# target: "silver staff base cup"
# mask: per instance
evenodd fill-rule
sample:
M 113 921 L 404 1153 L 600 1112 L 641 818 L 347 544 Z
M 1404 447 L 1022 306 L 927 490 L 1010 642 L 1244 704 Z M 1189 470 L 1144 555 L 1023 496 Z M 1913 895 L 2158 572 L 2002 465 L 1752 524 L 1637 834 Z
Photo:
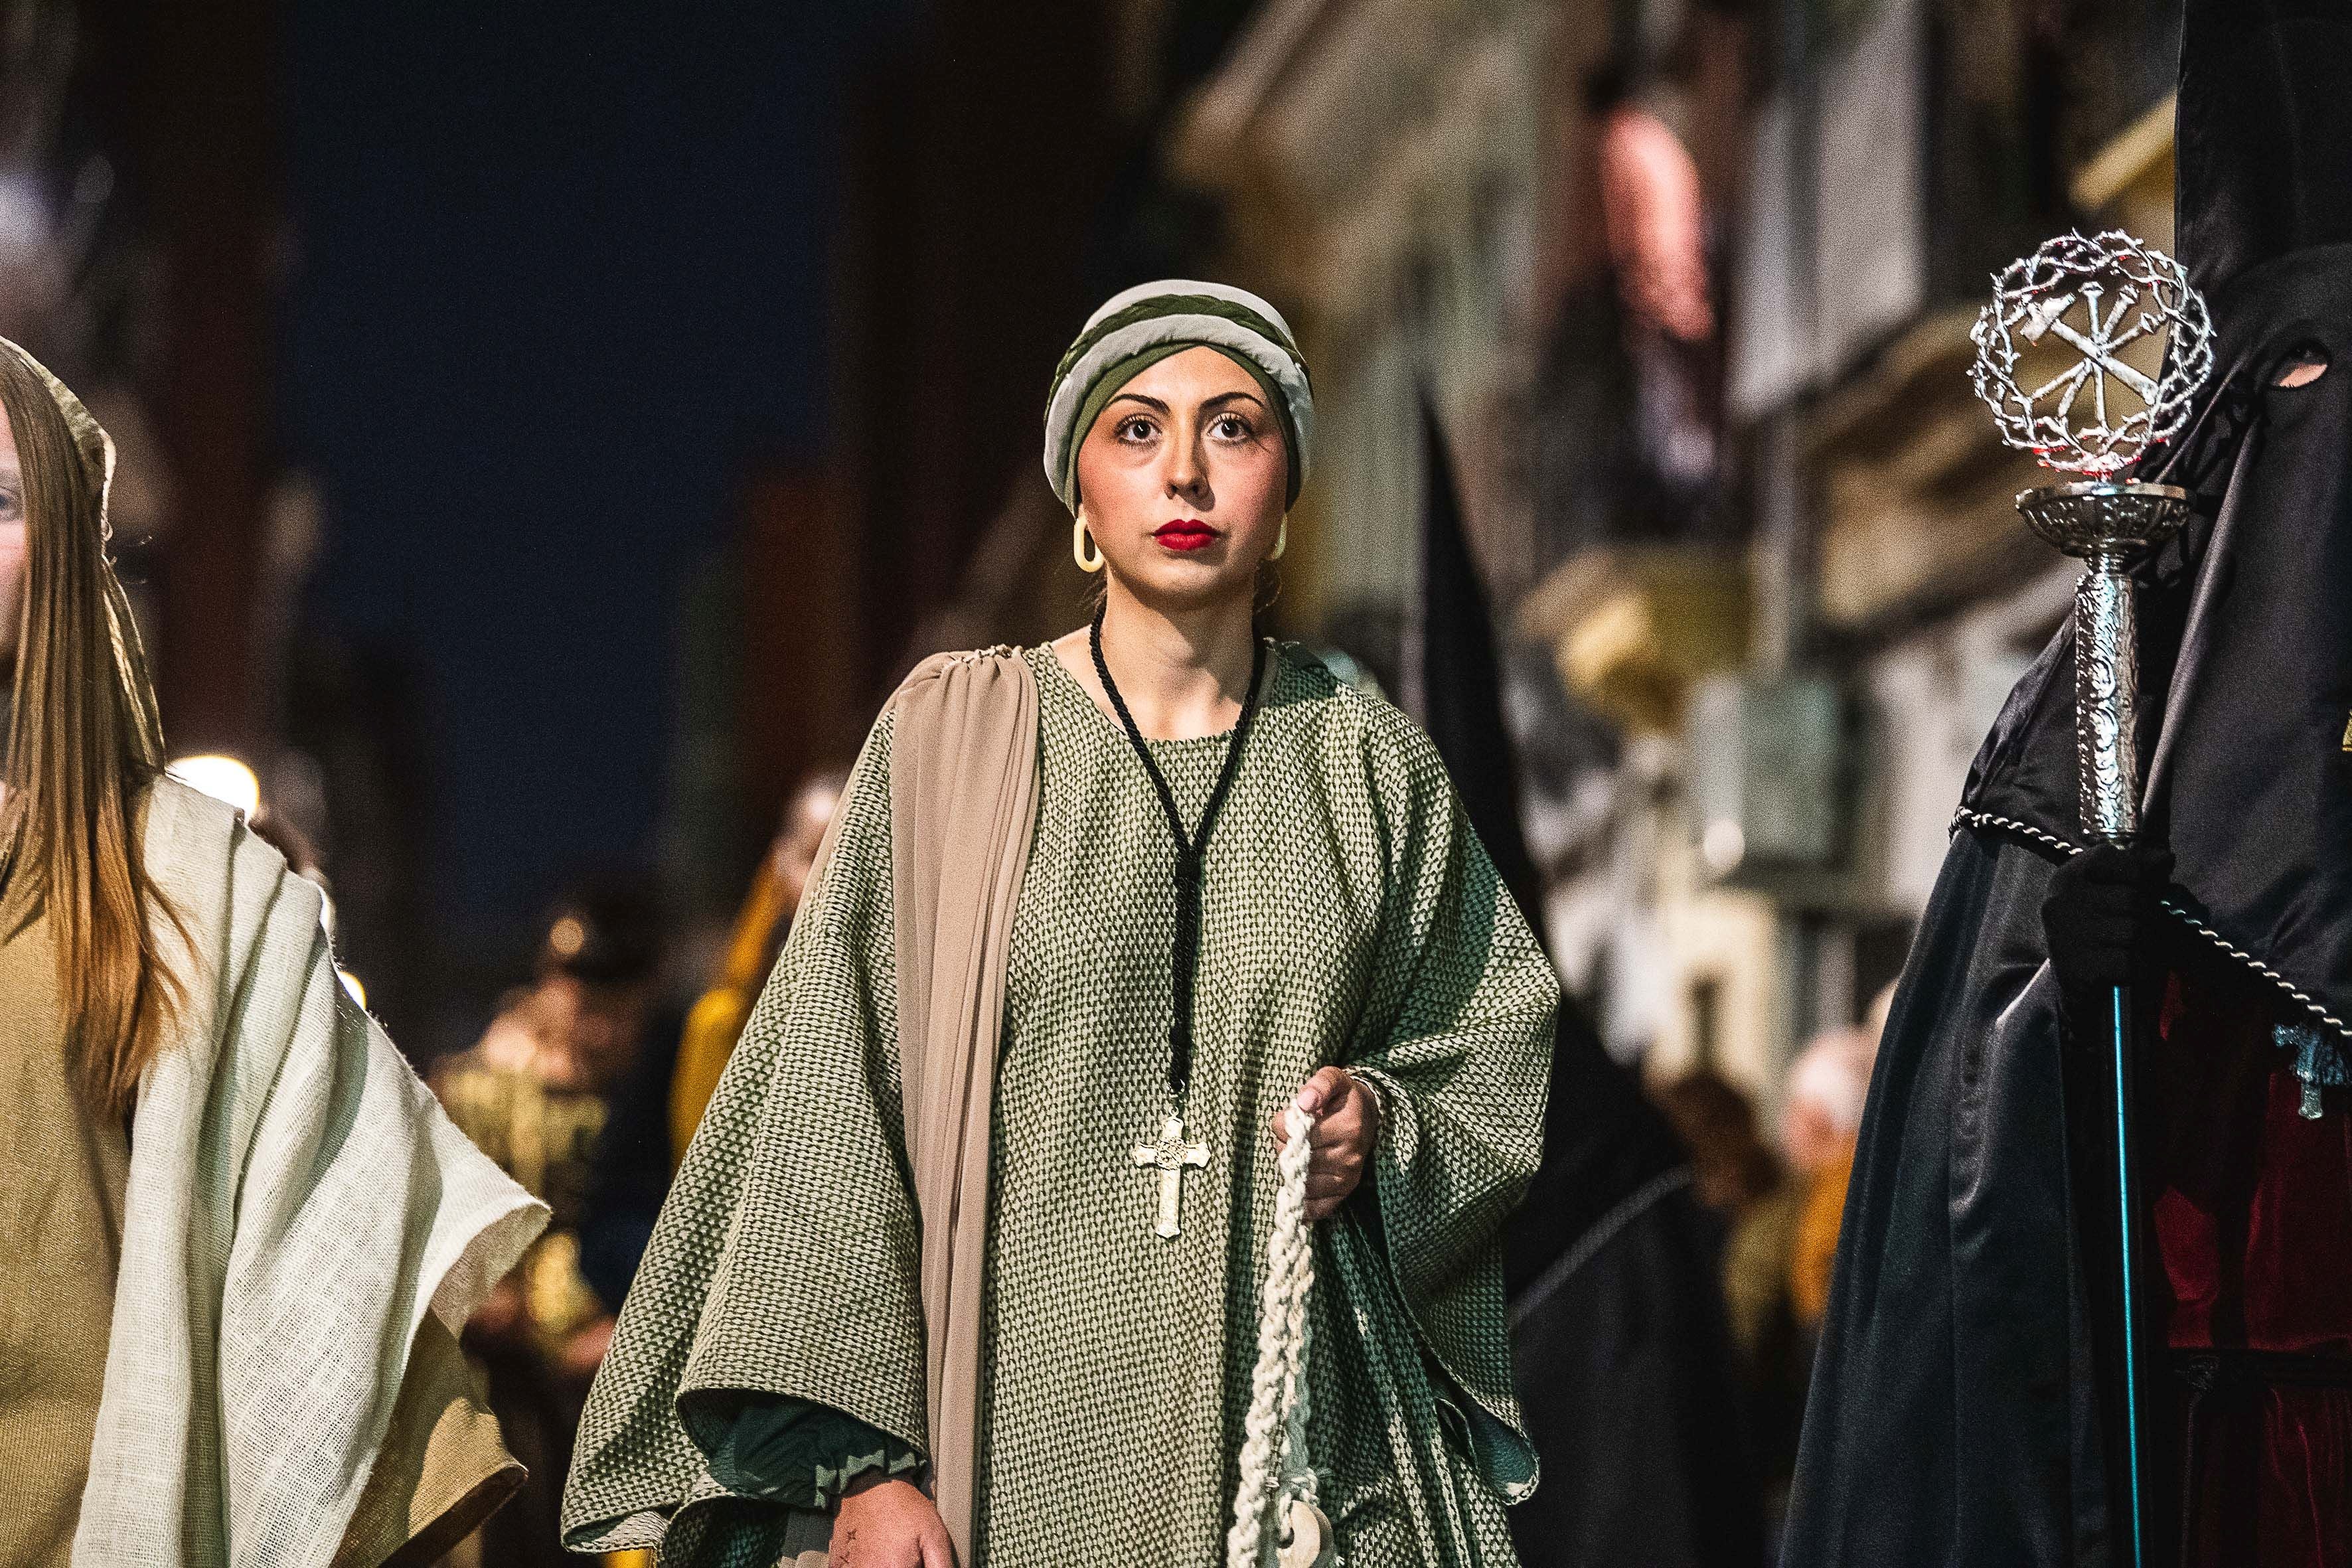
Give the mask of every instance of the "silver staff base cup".
M 2112 843 L 2127 843 L 2137 831 L 2138 769 L 2136 736 L 2137 635 L 2130 564 L 2170 539 L 2189 518 L 2189 492 L 2174 486 L 2094 481 L 2028 489 L 2018 496 L 2015 505 L 2035 532 L 2062 552 L 2087 563 L 2074 596 L 2079 812 L 2084 832 Z

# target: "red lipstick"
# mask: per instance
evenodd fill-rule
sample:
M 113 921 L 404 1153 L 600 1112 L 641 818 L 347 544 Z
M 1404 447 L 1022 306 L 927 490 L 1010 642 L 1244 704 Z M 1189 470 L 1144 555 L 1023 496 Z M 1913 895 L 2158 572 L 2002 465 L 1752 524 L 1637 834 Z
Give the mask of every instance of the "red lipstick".
M 1167 522 L 1155 531 L 1153 537 L 1167 549 L 1187 552 L 1203 549 L 1215 542 L 1221 536 L 1218 531 L 1201 520 L 1179 518 Z

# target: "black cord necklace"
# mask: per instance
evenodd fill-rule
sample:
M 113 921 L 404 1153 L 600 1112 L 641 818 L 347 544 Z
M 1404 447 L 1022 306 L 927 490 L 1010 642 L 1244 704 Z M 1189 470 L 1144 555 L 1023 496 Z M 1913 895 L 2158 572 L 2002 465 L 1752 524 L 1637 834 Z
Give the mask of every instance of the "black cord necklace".
M 1250 683 L 1220 772 L 1196 828 L 1188 836 L 1172 792 L 1110 673 L 1103 652 L 1101 634 L 1106 606 L 1098 607 L 1090 627 L 1090 645 L 1096 670 L 1130 742 L 1160 799 L 1175 847 L 1176 917 L 1171 963 L 1173 1006 L 1170 1029 L 1169 1110 L 1158 1140 L 1139 1143 L 1132 1152 L 1136 1164 L 1159 1170 L 1161 1179 L 1158 1235 L 1171 1238 L 1181 1232 L 1181 1171 L 1207 1163 L 1206 1144 L 1187 1141 L 1183 1121 L 1193 1057 L 1192 1015 L 1202 917 L 1202 888 L 1205 856 L 1212 831 L 1234 779 L 1257 709 L 1263 673 L 1265 645 L 1254 637 Z

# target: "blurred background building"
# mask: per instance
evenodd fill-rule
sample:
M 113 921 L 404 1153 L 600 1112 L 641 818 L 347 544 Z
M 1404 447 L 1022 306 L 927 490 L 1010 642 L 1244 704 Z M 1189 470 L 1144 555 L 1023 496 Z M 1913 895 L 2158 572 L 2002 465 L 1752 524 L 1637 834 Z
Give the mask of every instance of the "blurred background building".
M 1039 389 L 1090 303 L 1143 276 L 1206 271 L 1264 291 L 1292 315 L 1318 374 L 1323 448 L 1272 618 L 1409 695 L 1427 409 L 1445 442 L 1487 584 L 1516 639 L 1505 660 L 1560 965 L 1621 1056 L 1659 1075 L 1711 1065 L 1769 1102 L 1797 1043 L 1853 1021 L 1900 965 L 1968 760 L 2011 680 L 2064 610 L 2070 569 L 2024 541 L 2007 501 L 2023 477 L 1966 395 L 1967 327 L 1992 268 L 2059 227 L 2117 222 L 2168 243 L 2175 4 L 2163 0 L 906 0 L 857 21 L 707 22 L 656 62 L 660 92 L 611 108 L 617 179 L 667 168 L 681 210 L 748 214 L 681 237 L 640 226 L 616 247 L 796 246 L 709 272 L 646 265 L 568 297 L 610 349 L 601 365 L 467 291 L 468 255 L 435 255 L 439 300 L 508 402 L 403 422 L 389 300 L 348 264 L 348 215 L 319 194 L 362 124 L 329 101 L 416 58 L 364 63 L 385 42 L 453 61 L 437 113 L 511 91 L 517 121 L 601 79 L 601 49 L 514 65 L 523 28 L 342 30 L 299 0 L 230 0 L 193 17 L 111 0 L 9 0 L 0 18 L 0 323 L 86 389 L 125 449 L 116 528 L 157 652 L 174 749 L 236 753 L 260 774 L 265 807 L 314 845 L 336 891 L 345 949 L 381 1012 L 424 1053 L 463 1044 L 528 957 L 548 898 L 586 859 L 656 860 L 704 963 L 795 779 L 847 756 L 896 675 L 933 647 L 1050 636 L 1079 613 L 1063 521 L 1034 466 Z M 456 450 L 448 468 L 589 462 L 670 428 L 628 413 L 650 398 L 700 432 L 669 512 L 645 511 L 624 485 L 498 524 L 503 553 L 418 567 L 352 449 Z M 367 138 L 371 201 L 513 203 L 531 224 L 600 224 L 531 184 L 537 164 L 411 121 Z M 428 603 L 463 579 L 474 605 L 552 604 L 578 639 L 535 669 L 434 635 Z M 489 581 L 578 549 L 571 533 L 672 541 L 573 607 L 562 576 Z M 521 775 L 475 775 L 502 749 L 543 759 L 530 788 L 576 775 L 586 796 L 482 805 Z M 411 175 L 489 159 L 503 187 L 383 195 Z M 352 614 L 349 579 L 375 563 L 413 613 Z M 491 742 L 451 716 L 492 679 L 515 721 Z M 800 345 L 791 357 L 709 357 L 733 321 Z M 372 384 L 361 437 L 324 424 L 321 387 Z M 652 671 L 604 702 L 601 622 L 615 663 Z M 646 763 L 599 772 L 605 752 L 651 723 Z M 810 98 L 793 118 L 723 123 L 790 90 Z M 654 647 L 602 606 L 652 598 Z M 648 17 L 612 7 L 615 47 L 653 37 Z M 564 384 L 583 373 L 622 388 L 599 404 Z M 706 75 L 718 109 L 673 100 Z M 335 356 L 383 341 L 381 364 Z
M 1969 326 L 1998 266 L 2066 226 L 2118 224 L 2168 245 L 2174 4 L 1889 0 L 1770 5 L 1717 0 L 1578 5 L 1528 0 L 1277 0 L 1262 7 L 1168 129 L 1167 167 L 1220 199 L 1226 239 L 1213 264 L 1294 310 L 1318 372 L 1324 465 L 1285 607 L 1306 636 L 1350 642 L 1381 668 L 1380 631 L 1409 621 L 1424 401 L 1437 412 L 1491 587 L 1524 643 L 1511 693 L 1560 964 L 1618 1052 L 1658 1079 L 1714 1068 L 1771 1105 L 1799 1043 L 1858 1022 L 1901 966 L 1969 759 L 2011 683 L 2064 613 L 2073 573 L 2021 535 L 2009 499 L 2027 479 L 1968 395 Z

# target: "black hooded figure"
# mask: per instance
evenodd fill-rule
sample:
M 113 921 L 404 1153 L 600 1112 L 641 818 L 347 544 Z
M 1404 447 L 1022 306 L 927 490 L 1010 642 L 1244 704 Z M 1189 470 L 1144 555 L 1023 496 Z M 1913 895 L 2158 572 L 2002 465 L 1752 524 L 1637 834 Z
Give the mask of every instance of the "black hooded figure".
M 1901 984 L 1879 1056 L 1800 1455 L 1784 1558 L 1787 1565 L 2105 1564 L 2129 1561 L 2117 1475 L 2114 1203 L 2104 1037 L 2085 1001 L 2127 975 L 2141 1006 L 2134 1073 L 2151 1400 L 2143 1423 L 2150 1564 L 2352 1564 L 2352 0 L 2188 0 L 2178 117 L 2179 249 L 2213 313 L 2217 370 L 2183 438 L 2143 459 L 2137 477 L 2189 487 L 2197 514 L 2180 538 L 2141 569 L 2142 849 L 2078 853 L 2070 625 L 2020 682 L 1971 769 L 1947 860 Z
M 1572 1001 L 1559 1012 L 1541 1164 L 1504 1236 L 1516 1383 L 1545 1475 L 1535 1496 L 1512 1510 L 1511 1531 L 1525 1568 L 1757 1568 L 1765 1559 L 1760 1499 L 1748 1435 L 1728 1415 L 1741 1401 L 1718 1289 L 1718 1254 L 1692 1192 L 1687 1156 L 1633 1073 L 1613 1061 Z M 1502 877 L 1537 931 L 1544 930 L 1539 878 L 1526 845 L 1489 605 L 1463 528 L 1452 463 L 1439 422 L 1424 399 L 1422 422 L 1426 457 L 1419 625 L 1406 649 L 1422 718 Z

